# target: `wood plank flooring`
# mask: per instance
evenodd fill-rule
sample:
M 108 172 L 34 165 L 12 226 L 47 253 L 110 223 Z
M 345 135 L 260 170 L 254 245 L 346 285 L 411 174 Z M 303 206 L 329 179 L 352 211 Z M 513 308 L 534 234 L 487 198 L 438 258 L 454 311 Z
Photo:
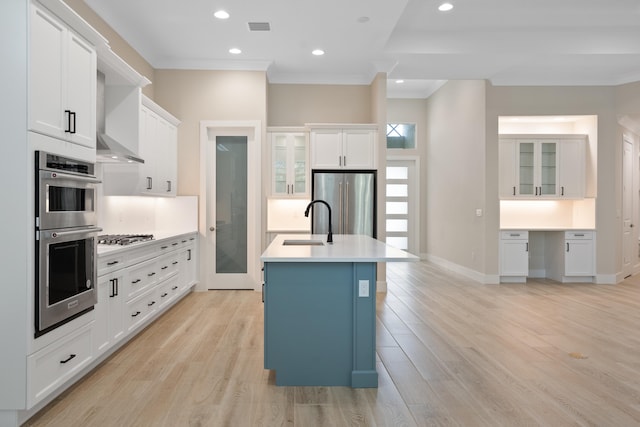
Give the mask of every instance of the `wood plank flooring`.
M 640 278 L 629 278 L 619 285 L 561 284 L 550 281 L 530 281 L 526 284 L 481 285 L 425 262 L 387 265 L 388 294 L 378 294 L 377 344 L 379 381 L 378 389 L 353 389 L 341 387 L 276 387 L 273 373 L 263 369 L 263 308 L 259 293 L 248 291 L 214 291 L 190 294 L 150 327 L 26 423 L 30 426 L 470 426 L 640 426 Z

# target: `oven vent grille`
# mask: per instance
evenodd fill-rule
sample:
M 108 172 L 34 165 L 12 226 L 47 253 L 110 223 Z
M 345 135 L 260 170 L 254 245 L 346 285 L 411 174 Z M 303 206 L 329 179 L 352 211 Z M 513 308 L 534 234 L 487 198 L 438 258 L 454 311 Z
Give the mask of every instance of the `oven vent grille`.
M 251 31 L 269 31 L 271 30 L 269 22 L 249 22 L 248 24 L 250 32 Z

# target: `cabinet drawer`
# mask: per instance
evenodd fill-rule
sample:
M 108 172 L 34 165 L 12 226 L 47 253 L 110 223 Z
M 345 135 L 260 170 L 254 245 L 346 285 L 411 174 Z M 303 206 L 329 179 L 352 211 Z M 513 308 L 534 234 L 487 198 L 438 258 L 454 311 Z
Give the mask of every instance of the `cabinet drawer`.
M 565 239 L 570 240 L 592 240 L 593 238 L 593 232 L 591 231 L 566 231 L 565 234 Z
M 513 230 L 511 231 L 507 230 L 505 231 L 501 231 L 501 239 L 506 240 L 527 240 L 528 238 L 528 231 Z
M 127 281 L 126 292 L 126 298 L 129 300 L 144 292 L 152 287 L 158 282 L 159 274 L 158 264 L 156 260 L 151 260 L 139 264 L 130 268 Z
M 63 338 L 28 357 L 28 407 L 31 407 L 48 395 L 58 387 L 63 384 L 84 367 L 92 360 L 92 323 Z
M 127 330 L 130 331 L 137 328 L 156 311 L 159 306 L 159 298 L 156 290 L 152 290 L 136 298 L 126 304 Z
M 158 265 L 158 281 L 161 281 L 171 276 L 176 274 L 179 270 L 180 262 L 180 252 L 176 251 L 160 258 Z
M 109 256 L 98 256 L 97 266 L 98 270 L 98 277 L 120 269 L 126 267 L 125 257 L 124 253 L 119 255 Z

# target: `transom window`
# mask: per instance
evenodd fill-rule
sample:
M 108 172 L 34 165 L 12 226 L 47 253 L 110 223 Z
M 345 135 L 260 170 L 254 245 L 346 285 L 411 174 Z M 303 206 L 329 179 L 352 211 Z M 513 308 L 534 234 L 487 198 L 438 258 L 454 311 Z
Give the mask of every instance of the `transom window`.
M 416 125 L 407 123 L 388 123 L 386 132 L 387 140 L 387 149 L 416 149 Z

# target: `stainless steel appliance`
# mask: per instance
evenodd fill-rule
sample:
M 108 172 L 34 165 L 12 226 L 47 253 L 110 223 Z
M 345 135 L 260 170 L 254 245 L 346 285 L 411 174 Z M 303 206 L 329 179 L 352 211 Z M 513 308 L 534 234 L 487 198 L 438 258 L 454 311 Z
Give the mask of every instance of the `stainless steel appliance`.
M 357 171 L 329 170 L 313 170 L 312 175 L 312 200 L 325 200 L 331 207 L 333 216 L 333 234 L 363 234 L 376 238 L 376 172 L 371 170 Z M 314 209 L 312 215 L 312 233 L 317 234 L 328 233 L 329 214 L 327 209 Z
M 147 241 L 154 240 L 154 236 L 151 234 L 106 234 L 98 236 L 98 244 L 111 245 L 126 245 L 143 242 Z
M 96 285 L 97 281 L 97 258 L 96 251 L 97 237 L 102 228 L 96 227 L 96 209 L 97 185 L 99 181 L 94 174 L 94 164 L 37 150 L 35 157 L 36 182 L 35 213 L 36 258 L 35 267 L 35 337 L 39 336 L 93 309 L 97 301 Z

